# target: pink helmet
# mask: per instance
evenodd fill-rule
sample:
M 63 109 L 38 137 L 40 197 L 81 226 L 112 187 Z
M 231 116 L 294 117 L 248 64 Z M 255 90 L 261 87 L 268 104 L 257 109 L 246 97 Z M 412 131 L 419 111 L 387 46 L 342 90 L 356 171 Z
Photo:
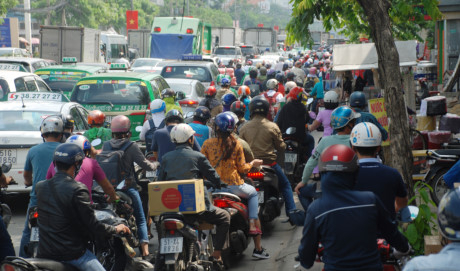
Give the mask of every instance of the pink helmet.
M 121 132 L 121 133 L 125 132 L 125 133 L 129 132 L 131 125 L 130 121 L 128 117 L 123 115 L 118 115 L 112 119 L 111 126 L 111 130 L 113 133 L 117 133 Z
M 309 73 L 313 75 L 316 75 L 317 70 L 316 67 L 312 67 L 311 69 L 310 67 Z

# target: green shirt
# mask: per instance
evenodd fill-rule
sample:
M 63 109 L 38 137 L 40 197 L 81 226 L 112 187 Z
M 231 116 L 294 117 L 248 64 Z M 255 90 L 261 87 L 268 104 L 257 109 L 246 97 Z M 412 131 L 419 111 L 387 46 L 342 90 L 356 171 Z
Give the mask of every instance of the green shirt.
M 110 140 L 112 137 L 112 133 L 110 129 L 102 127 L 93 127 L 84 133 L 83 135 L 91 142 L 96 139 L 99 138 L 102 140 L 101 144 L 93 147 L 96 149 L 102 149 L 103 143 Z

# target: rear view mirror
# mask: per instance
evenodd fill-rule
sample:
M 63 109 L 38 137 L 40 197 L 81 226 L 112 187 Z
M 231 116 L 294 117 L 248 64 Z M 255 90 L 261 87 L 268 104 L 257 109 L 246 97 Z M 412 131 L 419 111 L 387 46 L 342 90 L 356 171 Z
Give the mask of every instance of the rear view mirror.
M 141 132 L 143 127 L 144 126 L 136 126 L 135 131 L 137 132 Z
M 192 111 L 190 111 L 186 113 L 185 118 L 193 118 L 194 114 L 194 112 Z
M 2 164 L 1 168 L 3 173 L 8 173 L 12 167 L 12 163 L 5 163 L 3 164 Z
M 397 220 L 404 223 L 409 223 L 411 222 L 417 218 L 419 212 L 419 208 L 416 206 L 407 206 L 398 211 Z
M 178 100 L 182 100 L 186 98 L 186 96 L 184 92 L 178 91 L 176 95 L 176 99 Z
M 92 147 L 93 146 L 94 147 L 99 146 L 102 142 L 103 141 L 99 138 L 97 138 L 95 139 L 91 142 Z
M 291 135 L 296 133 L 296 128 L 294 127 L 290 127 L 286 130 L 286 134 L 289 135 Z

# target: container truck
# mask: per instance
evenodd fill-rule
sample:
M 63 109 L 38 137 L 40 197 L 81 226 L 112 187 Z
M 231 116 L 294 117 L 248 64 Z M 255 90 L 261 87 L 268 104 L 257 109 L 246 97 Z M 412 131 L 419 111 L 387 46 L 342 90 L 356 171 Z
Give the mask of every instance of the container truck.
M 150 35 L 150 30 L 146 29 L 142 29 L 140 30 L 128 30 L 128 44 L 129 48 L 132 48 L 137 50 L 139 54 L 139 57 L 144 58 L 148 58 L 149 56 L 149 47 Z
M 277 36 L 276 31 L 270 28 L 262 28 L 256 27 L 258 28 L 248 28 L 244 30 L 243 37 L 243 41 L 244 45 L 251 45 L 259 48 L 261 52 L 269 50 L 267 51 L 276 52 L 277 50 Z
M 236 45 L 236 39 L 237 41 L 236 34 L 236 29 L 233 27 L 213 27 L 212 30 L 212 36 L 214 44 L 215 47 L 220 46 L 232 46 Z

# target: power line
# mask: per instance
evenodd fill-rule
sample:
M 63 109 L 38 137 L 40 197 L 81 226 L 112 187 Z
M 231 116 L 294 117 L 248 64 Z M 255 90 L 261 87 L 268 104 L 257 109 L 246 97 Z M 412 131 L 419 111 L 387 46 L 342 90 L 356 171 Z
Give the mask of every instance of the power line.
M 26 13 L 47 13 L 61 8 L 68 4 L 69 3 L 65 0 L 62 0 L 61 2 L 53 6 L 51 6 L 43 8 L 28 9 L 20 8 L 10 8 L 9 10 L 17 12 Z

